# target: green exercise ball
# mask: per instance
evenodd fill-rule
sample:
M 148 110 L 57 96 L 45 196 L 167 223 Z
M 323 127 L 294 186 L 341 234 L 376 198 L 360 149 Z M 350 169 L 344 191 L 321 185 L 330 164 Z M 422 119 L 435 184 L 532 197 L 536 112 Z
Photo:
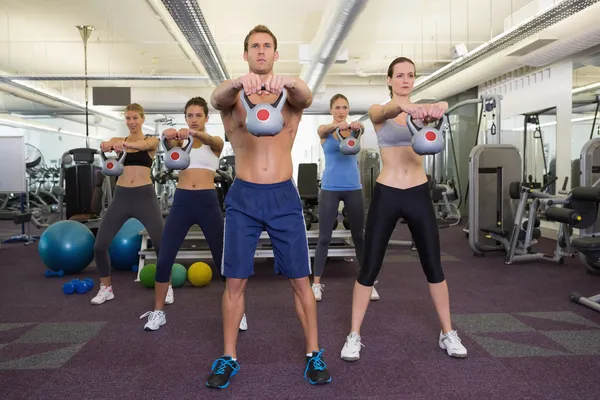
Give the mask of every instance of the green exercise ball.
M 187 269 L 182 265 L 177 263 L 173 265 L 173 267 L 171 275 L 171 283 L 173 287 L 178 287 L 183 286 L 187 279 Z
M 155 284 L 156 265 L 154 264 L 146 264 L 142 269 L 140 273 L 140 281 L 142 285 L 148 288 L 154 288 Z

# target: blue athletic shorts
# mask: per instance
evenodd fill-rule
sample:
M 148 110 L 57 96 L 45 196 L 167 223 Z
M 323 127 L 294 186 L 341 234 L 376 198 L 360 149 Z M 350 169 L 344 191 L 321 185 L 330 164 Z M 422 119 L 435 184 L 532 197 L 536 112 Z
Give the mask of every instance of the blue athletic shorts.
M 266 229 L 274 252 L 275 272 L 291 279 L 311 276 L 311 268 L 302 203 L 295 185 L 291 180 L 273 184 L 257 184 L 244 181 L 236 178 L 228 192 L 225 201 L 225 221 L 223 254 L 221 272 L 224 277 L 244 279 L 253 275 L 255 253 L 261 232 Z

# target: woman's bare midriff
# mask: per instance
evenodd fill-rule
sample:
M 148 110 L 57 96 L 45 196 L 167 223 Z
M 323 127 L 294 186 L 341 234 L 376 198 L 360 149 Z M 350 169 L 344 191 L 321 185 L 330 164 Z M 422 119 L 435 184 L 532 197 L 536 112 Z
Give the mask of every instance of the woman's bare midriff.
M 188 190 L 202 190 L 213 189 L 215 188 L 214 183 L 215 174 L 212 170 L 197 168 L 192 168 L 181 171 L 178 176 L 178 181 L 177 188 Z
M 124 170 L 122 175 L 118 177 L 117 184 L 118 186 L 127 187 L 137 187 L 152 184 L 152 181 L 150 175 L 150 168 L 142 166 L 125 166 Z
M 382 170 L 376 181 L 387 186 L 401 189 L 405 189 L 417 186 L 427 182 L 427 177 L 424 170 L 422 157 L 415 153 L 411 146 L 400 146 L 396 147 L 384 147 L 380 149 L 383 166 Z

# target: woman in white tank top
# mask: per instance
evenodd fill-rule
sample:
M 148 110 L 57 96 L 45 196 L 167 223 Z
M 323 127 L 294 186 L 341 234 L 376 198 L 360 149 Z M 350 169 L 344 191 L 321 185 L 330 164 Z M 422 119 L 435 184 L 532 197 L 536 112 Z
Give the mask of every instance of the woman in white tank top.
M 199 225 L 205 237 L 211 251 L 216 268 L 220 271 L 223 246 L 223 238 L 224 222 L 223 215 L 214 184 L 215 174 L 219 164 L 219 159 L 225 143 L 220 137 L 209 135 L 205 130 L 205 125 L 208 120 L 208 104 L 201 96 L 189 100 L 185 107 L 185 117 L 188 127 L 178 130 L 171 128 L 163 131 L 169 147 L 182 147 L 189 136 L 194 139 L 188 168 L 179 172 L 178 182 L 172 206 L 164 228 L 161 243 L 161 249 L 158 255 L 155 283 L 155 302 L 154 311 L 146 312 L 141 318 L 148 317 L 148 321 L 143 328 L 148 331 L 154 331 L 166 323 L 165 303 L 170 304 L 174 302 L 173 288 L 170 284 L 171 271 L 179 249 L 191 226 L 195 224 Z

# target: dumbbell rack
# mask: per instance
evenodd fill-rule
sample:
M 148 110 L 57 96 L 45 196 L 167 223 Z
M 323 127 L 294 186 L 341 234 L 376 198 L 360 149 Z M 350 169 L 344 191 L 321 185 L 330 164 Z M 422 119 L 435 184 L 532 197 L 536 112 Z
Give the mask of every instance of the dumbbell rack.
M 202 232 L 197 226 L 193 226 L 189 231 L 176 257 L 176 260 L 212 260 L 212 255 Z M 350 230 L 334 230 L 328 252 L 328 257 L 333 258 L 338 258 L 355 257 L 356 253 L 351 237 Z M 157 258 L 154 248 L 149 248 L 150 238 L 146 229 L 139 232 L 142 237 L 139 254 L 138 273 L 135 281 L 139 281 L 139 275 L 147 260 L 155 261 Z M 260 237 L 256 252 L 255 253 L 255 258 L 274 258 L 274 254 L 268 233 L 264 230 Z M 309 247 L 309 251 L 310 257 L 314 257 L 316 249 L 319 233 L 318 229 L 306 231 Z

